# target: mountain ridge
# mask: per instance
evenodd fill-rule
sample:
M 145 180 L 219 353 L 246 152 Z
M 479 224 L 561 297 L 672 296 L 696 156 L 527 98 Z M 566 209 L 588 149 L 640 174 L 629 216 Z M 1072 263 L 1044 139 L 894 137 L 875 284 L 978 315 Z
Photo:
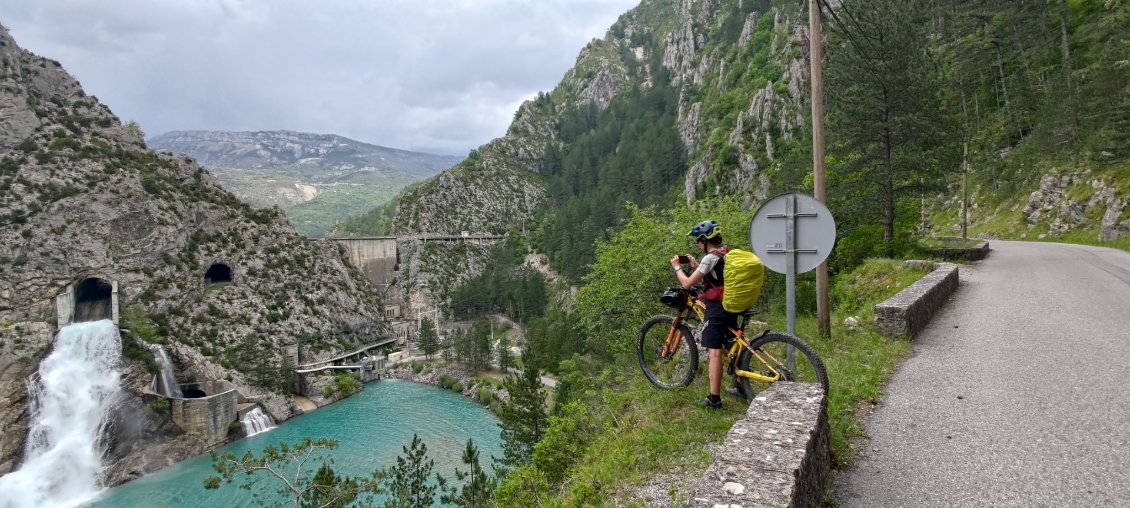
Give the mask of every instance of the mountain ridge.
M 361 141 L 336 134 L 314 133 L 282 129 L 262 131 L 191 130 L 175 130 L 147 138 L 146 142 L 156 149 L 189 154 L 205 166 L 256 168 L 276 167 L 298 164 L 305 160 L 331 157 L 330 163 L 338 165 L 363 163 L 374 164 L 371 168 L 381 170 L 399 170 L 416 177 L 432 176 L 458 162 L 460 157 L 393 148 Z M 183 150 L 194 145 L 230 145 L 225 151 L 201 149 Z M 403 167 L 390 166 L 388 160 L 411 164 Z
M 321 236 L 336 223 L 386 202 L 405 186 L 434 175 L 458 162 L 458 157 L 422 153 L 370 144 L 335 134 L 319 134 L 286 130 L 250 131 L 195 130 L 191 131 L 173 131 L 149 138 L 147 142 L 153 149 L 189 155 L 215 174 L 223 186 L 256 207 L 279 206 L 286 211 L 296 229 L 307 236 Z

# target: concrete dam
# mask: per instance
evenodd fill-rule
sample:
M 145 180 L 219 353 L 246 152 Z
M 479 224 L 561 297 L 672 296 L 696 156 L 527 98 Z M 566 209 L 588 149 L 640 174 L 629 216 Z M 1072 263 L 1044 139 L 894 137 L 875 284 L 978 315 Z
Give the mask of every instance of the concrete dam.
M 333 241 L 345 248 L 350 260 L 377 288 L 383 292 L 400 267 L 400 254 L 397 242 L 417 241 L 422 243 L 439 242 L 471 243 L 481 245 L 489 245 L 502 241 L 505 237 L 501 235 L 471 234 L 467 231 L 457 235 L 429 233 L 396 237 L 388 236 L 356 237 L 328 237 L 324 239 Z

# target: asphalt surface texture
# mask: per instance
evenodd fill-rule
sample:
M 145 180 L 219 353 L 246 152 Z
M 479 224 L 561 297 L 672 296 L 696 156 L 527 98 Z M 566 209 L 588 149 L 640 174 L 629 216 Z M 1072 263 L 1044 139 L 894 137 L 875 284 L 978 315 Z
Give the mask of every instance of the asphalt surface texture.
M 837 477 L 834 494 L 840 507 L 1016 507 L 1101 506 L 1130 507 L 1130 253 L 1104 248 L 1062 244 L 990 241 L 993 250 L 985 261 L 960 268 L 961 288 L 914 340 L 913 353 L 900 367 L 886 388 L 887 394 L 866 425 L 869 438 L 859 443 L 862 455 L 856 466 Z

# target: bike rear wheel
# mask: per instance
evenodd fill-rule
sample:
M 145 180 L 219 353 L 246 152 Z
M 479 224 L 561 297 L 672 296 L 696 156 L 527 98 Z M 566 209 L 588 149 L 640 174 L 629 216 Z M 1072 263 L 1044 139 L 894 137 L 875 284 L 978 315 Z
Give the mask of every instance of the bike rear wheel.
M 738 359 L 738 369 L 746 371 L 756 372 L 768 377 L 779 378 L 778 380 L 820 384 L 827 393 L 829 383 L 825 367 L 821 359 L 809 345 L 797 337 L 782 333 L 770 332 L 750 343 L 749 348 L 743 348 Z M 737 376 L 747 399 L 752 400 L 754 396 L 767 388 L 772 382 Z M 787 349 L 791 344 L 795 349 L 795 366 L 790 369 L 787 363 Z
M 698 364 L 698 348 L 691 331 L 687 326 L 681 324 L 672 331 L 673 316 L 658 315 L 651 318 L 641 326 L 637 342 L 636 350 L 639 363 L 645 375 L 651 383 L 660 388 L 678 388 L 688 386 L 695 377 Z M 672 344 L 678 339 L 678 347 L 668 352 L 666 356 L 662 354 L 670 336 Z

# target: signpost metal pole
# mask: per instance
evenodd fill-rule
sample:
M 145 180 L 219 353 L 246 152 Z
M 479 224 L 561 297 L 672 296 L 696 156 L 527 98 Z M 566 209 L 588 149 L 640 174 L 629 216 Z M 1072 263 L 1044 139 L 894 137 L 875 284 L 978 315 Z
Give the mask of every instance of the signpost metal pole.
M 834 220 L 823 204 L 806 195 L 791 193 L 775 197 L 762 205 L 751 222 L 750 231 L 752 248 L 763 260 L 767 268 L 786 275 L 786 292 L 787 334 L 796 335 L 796 275 L 811 270 L 824 261 L 834 244 L 835 236 Z M 788 369 L 795 370 L 795 349 L 789 345 L 787 359 Z M 811 218 L 802 225 L 798 223 L 797 218 Z M 779 239 L 784 235 L 784 242 L 772 240 Z M 773 213 L 783 208 L 785 213 Z M 777 219 L 784 219 L 783 223 Z
M 770 219 L 784 218 L 785 244 L 783 249 L 768 249 L 769 253 L 785 253 L 786 296 L 787 332 L 791 335 L 795 335 L 796 311 L 796 291 L 797 253 L 818 254 L 817 249 L 797 249 L 797 233 L 798 225 L 796 221 L 797 217 L 818 217 L 817 213 L 799 213 L 795 194 L 784 195 L 785 214 L 770 214 L 766 217 Z M 795 351 L 791 344 L 788 348 L 787 364 L 790 370 L 795 368 Z
M 789 195 L 785 202 L 785 215 L 786 285 L 787 317 L 787 332 L 791 335 L 795 335 L 796 297 L 795 285 L 796 275 L 796 236 L 795 232 L 796 224 L 796 200 L 795 195 Z M 791 344 L 787 346 L 787 366 L 790 371 L 795 371 L 795 352 Z
M 787 325 L 787 330 L 790 335 L 795 335 L 795 295 L 796 261 L 795 209 L 796 205 L 795 195 L 786 196 L 785 205 L 785 240 L 786 274 Z M 769 218 L 775 218 L 772 214 Z

